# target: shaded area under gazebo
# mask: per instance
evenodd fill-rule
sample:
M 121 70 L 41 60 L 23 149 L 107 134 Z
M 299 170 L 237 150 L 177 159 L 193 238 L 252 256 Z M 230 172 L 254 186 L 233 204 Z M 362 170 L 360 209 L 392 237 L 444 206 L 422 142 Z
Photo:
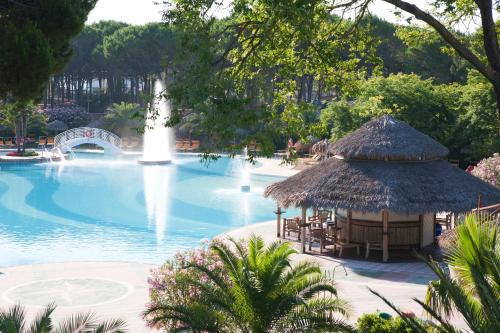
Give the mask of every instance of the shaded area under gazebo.
M 382 250 L 384 262 L 389 259 L 389 249 L 422 248 L 434 242 L 436 212 L 462 213 L 476 208 L 479 196 L 483 205 L 500 203 L 500 190 L 467 173 L 443 160 L 449 151 L 439 143 L 405 123 L 388 116 L 384 116 L 366 123 L 358 130 L 329 146 L 328 151 L 332 157 L 285 180 L 273 184 L 266 189 L 265 194 L 278 202 L 278 234 L 281 234 L 281 208 L 292 207 L 302 207 L 302 215 L 299 222 L 302 252 L 306 249 L 306 228 L 310 229 L 309 236 L 320 240 L 320 251 L 324 243 L 333 242 L 341 247 L 371 247 Z M 319 230 L 325 223 L 333 228 L 333 233 L 317 236 Z M 332 216 L 317 214 L 318 210 L 334 210 Z M 307 218 L 307 210 L 313 208 L 313 217 Z

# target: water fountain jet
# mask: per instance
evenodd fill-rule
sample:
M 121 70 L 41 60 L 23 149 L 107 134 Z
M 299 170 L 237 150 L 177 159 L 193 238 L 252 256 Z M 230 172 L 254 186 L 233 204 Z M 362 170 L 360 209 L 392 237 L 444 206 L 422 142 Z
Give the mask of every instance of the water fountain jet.
M 146 119 L 145 130 L 144 135 L 143 154 L 142 160 L 137 161 L 139 164 L 148 165 L 162 165 L 171 164 L 172 162 L 171 144 L 173 136 L 173 132 L 171 128 L 164 126 L 164 123 L 170 118 L 170 104 L 168 100 L 165 96 L 165 84 L 162 78 L 158 77 L 155 82 L 154 89 L 154 98 L 150 105 Z
M 250 192 L 251 190 L 249 178 L 249 174 L 250 172 L 248 162 L 248 147 L 245 147 L 243 151 L 242 161 L 241 178 L 241 186 L 240 188 L 242 192 Z

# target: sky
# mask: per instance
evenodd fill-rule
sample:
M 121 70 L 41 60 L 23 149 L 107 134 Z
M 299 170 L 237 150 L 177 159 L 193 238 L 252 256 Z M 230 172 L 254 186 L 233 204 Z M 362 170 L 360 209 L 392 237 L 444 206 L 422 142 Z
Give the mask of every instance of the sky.
M 95 8 L 89 15 L 87 23 L 89 24 L 103 20 L 113 20 L 120 21 L 132 24 L 144 24 L 144 23 L 161 21 L 161 6 L 155 5 L 153 0 L 99 0 Z M 375 1 L 370 7 L 371 12 L 383 18 L 392 22 L 399 22 L 392 13 L 393 6 L 381 1 Z M 411 2 L 425 8 L 425 0 L 413 0 Z M 156 0 L 157 3 L 162 1 Z
M 150 22 L 156 22 L 161 21 L 161 6 L 154 5 L 154 1 L 150 0 L 99 0 L 95 8 L 90 13 L 87 22 L 89 24 L 104 20 L 111 20 L 120 21 L 132 24 L 144 24 Z

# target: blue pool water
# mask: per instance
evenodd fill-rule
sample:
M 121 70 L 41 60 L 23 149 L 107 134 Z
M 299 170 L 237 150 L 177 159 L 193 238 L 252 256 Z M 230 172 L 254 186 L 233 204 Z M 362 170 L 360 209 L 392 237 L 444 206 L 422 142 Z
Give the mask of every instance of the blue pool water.
M 280 179 L 275 177 L 251 175 L 252 193 L 242 193 L 239 188 L 241 181 L 239 172 L 241 161 L 223 158 L 207 167 L 195 156 L 177 156 L 174 165 L 162 166 L 140 166 L 132 158 L 115 160 L 83 154 L 77 160 L 64 163 L 25 165 L 0 165 L 0 266 L 80 260 L 126 261 L 160 263 L 177 251 L 198 246 L 203 238 L 211 238 L 228 230 L 274 218 L 275 203 L 261 196 L 266 186 Z

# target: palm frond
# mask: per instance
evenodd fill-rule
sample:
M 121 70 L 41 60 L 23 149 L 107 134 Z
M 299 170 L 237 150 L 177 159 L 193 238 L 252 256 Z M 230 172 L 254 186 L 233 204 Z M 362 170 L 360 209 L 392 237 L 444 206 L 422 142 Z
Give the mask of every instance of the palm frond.
M 9 332 L 19 333 L 24 332 L 25 326 L 25 310 L 20 304 L 16 304 L 6 311 L 0 313 L 0 332 L 4 332 L 11 333 Z
M 94 333 L 123 333 L 127 331 L 126 328 L 126 322 L 120 319 L 113 319 L 115 320 L 110 320 L 98 323 L 96 328 L 94 329 Z
M 53 327 L 52 323 L 51 316 L 56 307 L 54 303 L 50 303 L 52 304 L 47 305 L 45 309 L 40 313 L 37 316 L 30 326 L 29 331 L 31 333 L 48 333 L 52 331 Z
M 62 321 L 57 328 L 54 333 L 84 333 L 91 332 L 95 329 L 96 323 L 95 314 L 89 312 L 87 313 L 82 313 L 74 315 Z

